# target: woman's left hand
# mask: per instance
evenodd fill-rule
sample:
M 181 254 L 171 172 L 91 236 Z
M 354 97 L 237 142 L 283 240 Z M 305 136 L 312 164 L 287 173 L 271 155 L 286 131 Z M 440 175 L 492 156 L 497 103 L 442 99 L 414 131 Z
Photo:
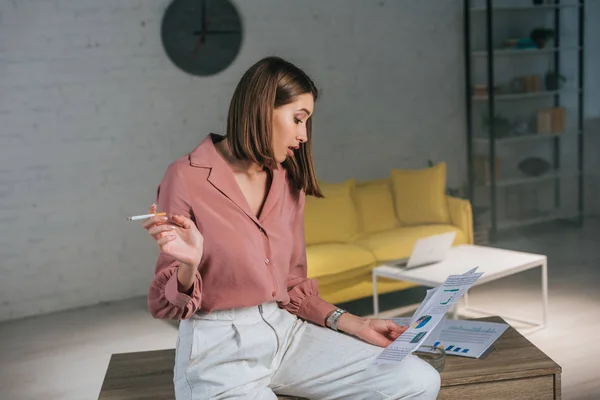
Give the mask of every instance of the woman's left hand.
M 391 320 L 372 318 L 361 318 L 345 312 L 340 318 L 338 325 L 338 329 L 361 339 L 371 344 L 382 347 L 387 347 L 406 330 L 409 326 L 399 326 Z

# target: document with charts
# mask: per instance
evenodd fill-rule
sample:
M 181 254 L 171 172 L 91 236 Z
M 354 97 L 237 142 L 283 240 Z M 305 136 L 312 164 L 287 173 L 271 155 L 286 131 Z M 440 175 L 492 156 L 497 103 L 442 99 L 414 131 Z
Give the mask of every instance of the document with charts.
M 398 338 L 391 344 L 373 361 L 373 365 L 395 363 L 399 362 L 422 345 L 429 336 L 443 319 L 448 310 L 457 303 L 464 294 L 479 278 L 483 274 L 475 272 L 477 268 L 474 268 L 461 275 L 451 275 L 439 286 L 428 290 L 424 300 L 411 319 L 408 329 Z
M 484 358 L 493 348 L 493 343 L 508 329 L 509 325 L 505 323 L 501 323 L 480 321 L 456 320 L 446 320 L 439 324 L 443 328 L 437 333 L 432 334 L 429 339 L 422 345 L 440 347 L 444 349 L 448 355 L 453 355 L 472 358 Z
M 444 318 L 421 345 L 417 350 L 423 352 L 431 352 L 430 347 L 439 347 L 444 349 L 448 356 L 458 356 L 472 358 L 484 358 L 487 354 L 493 350 L 493 345 L 508 328 L 509 324 L 483 321 L 463 320 L 454 320 Z M 400 317 L 391 319 L 400 326 L 405 326 L 409 325 L 411 321 L 411 317 Z

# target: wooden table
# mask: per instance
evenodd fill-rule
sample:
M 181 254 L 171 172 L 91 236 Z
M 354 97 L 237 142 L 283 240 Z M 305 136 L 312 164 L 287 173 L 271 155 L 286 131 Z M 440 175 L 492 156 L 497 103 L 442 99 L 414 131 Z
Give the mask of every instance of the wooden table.
M 442 375 L 442 387 L 438 399 L 459 399 L 463 400 L 476 399 L 515 399 L 524 400 L 531 399 L 540 400 L 561 398 L 561 388 L 560 383 L 561 367 L 552 360 L 514 329 L 510 327 L 498 340 L 494 345 L 495 349 L 484 359 L 473 359 L 454 356 L 447 356 L 445 369 Z M 145 400 L 174 399 L 173 382 L 174 349 L 116 354 L 111 357 L 98 400 Z M 487 317 L 479 320 L 494 322 L 505 322 L 500 317 Z M 282 395 L 279 399 L 293 399 Z
M 173 370 L 175 355 L 175 349 L 162 350 L 127 353 L 112 354 L 98 400 L 174 400 L 173 377 Z M 295 397 L 278 396 L 279 400 L 303 400 Z
M 464 400 L 475 399 L 517 399 L 522 400 L 533 399 L 540 400 L 561 398 L 561 367 L 514 329 L 510 326 L 494 344 L 494 350 L 483 359 L 473 359 L 449 355 L 446 359 L 446 366 L 442 374 L 442 387 L 438 399 L 458 399 Z M 505 322 L 501 317 L 485 317 L 476 320 L 495 322 Z

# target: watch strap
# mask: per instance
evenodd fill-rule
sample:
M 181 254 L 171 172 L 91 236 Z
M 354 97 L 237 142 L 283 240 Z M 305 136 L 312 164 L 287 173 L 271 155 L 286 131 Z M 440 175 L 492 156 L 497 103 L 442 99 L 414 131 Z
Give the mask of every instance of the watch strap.
M 329 327 L 335 331 L 338 331 L 338 323 L 339 319 L 343 313 L 346 313 L 346 310 L 339 308 L 335 310 L 334 310 L 327 319 L 327 324 L 328 322 Z

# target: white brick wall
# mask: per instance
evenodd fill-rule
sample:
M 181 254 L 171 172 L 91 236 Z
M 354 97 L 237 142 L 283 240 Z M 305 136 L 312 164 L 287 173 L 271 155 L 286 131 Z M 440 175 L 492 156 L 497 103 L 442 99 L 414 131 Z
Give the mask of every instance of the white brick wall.
M 155 188 L 168 164 L 194 147 L 210 131 L 223 131 L 229 98 L 242 72 L 261 56 L 276 54 L 290 59 L 309 71 L 323 91 L 315 113 L 315 157 L 320 178 L 334 182 L 351 176 L 361 179 L 385 176 L 391 167 L 424 167 L 428 158 L 449 162 L 449 181 L 455 185 L 465 176 L 461 0 L 381 1 L 318 0 L 290 1 L 267 0 L 237 1 L 246 27 L 243 48 L 233 66 L 218 76 L 204 79 L 189 77 L 175 68 L 165 56 L 159 38 L 160 20 L 169 0 L 0 0 L 0 269 L 0 321 L 146 294 L 157 251 L 138 224 L 125 222 L 125 215 L 141 212 L 154 200 Z

